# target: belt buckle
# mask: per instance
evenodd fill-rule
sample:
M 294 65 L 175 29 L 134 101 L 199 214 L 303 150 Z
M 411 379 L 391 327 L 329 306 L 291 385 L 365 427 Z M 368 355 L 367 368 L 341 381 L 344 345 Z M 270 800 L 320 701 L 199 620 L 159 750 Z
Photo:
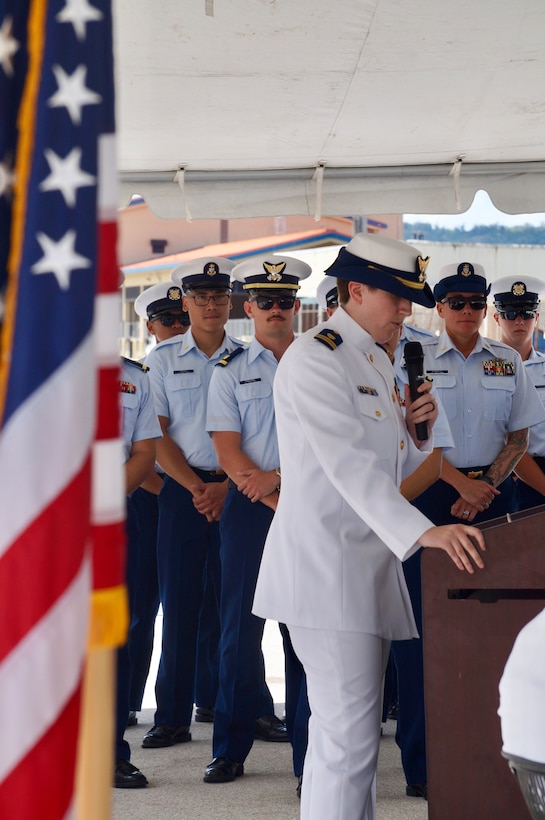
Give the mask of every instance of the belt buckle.
M 469 471 L 467 475 L 469 479 L 480 479 L 483 475 L 483 470 L 479 470 L 477 471 Z

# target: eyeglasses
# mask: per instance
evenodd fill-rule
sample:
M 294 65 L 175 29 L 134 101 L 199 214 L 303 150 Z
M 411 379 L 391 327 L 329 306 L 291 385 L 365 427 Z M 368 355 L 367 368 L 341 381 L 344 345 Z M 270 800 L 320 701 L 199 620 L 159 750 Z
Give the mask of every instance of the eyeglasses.
M 185 293 L 186 298 L 189 298 L 194 300 L 195 305 L 203 307 L 208 305 L 211 300 L 218 306 L 224 306 L 228 304 L 230 296 L 230 292 L 225 292 L 223 293 L 219 293 L 212 295 L 198 294 L 200 293 L 192 294 Z
M 255 302 L 260 310 L 268 311 L 272 309 L 275 303 L 277 304 L 280 310 L 289 310 L 293 308 L 295 304 L 296 298 L 295 296 L 286 296 L 282 297 L 272 296 L 255 296 L 248 301 Z
M 485 309 L 486 305 L 486 299 L 478 297 L 469 297 L 453 296 L 451 297 L 446 297 L 440 300 L 443 304 L 447 302 L 451 310 L 460 311 L 468 304 L 471 310 L 478 311 Z
M 502 310 L 498 309 L 498 314 L 503 318 L 510 321 L 514 321 L 519 315 L 523 321 L 524 320 L 535 319 L 537 315 L 537 310 L 528 310 L 520 309 L 506 310 Z
M 164 327 L 172 327 L 177 320 L 182 326 L 190 326 L 190 320 L 188 314 L 185 312 L 179 314 L 175 314 L 165 313 L 154 317 L 149 321 L 154 321 L 159 320 Z

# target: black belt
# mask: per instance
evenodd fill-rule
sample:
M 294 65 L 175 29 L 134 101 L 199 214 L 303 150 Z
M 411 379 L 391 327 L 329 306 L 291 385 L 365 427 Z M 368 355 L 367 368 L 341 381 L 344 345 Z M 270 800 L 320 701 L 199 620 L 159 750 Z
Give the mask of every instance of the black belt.
M 227 476 L 225 472 L 221 469 L 217 470 L 204 470 L 194 467 L 190 467 L 203 481 L 207 483 L 216 482 L 220 482 L 225 480 Z

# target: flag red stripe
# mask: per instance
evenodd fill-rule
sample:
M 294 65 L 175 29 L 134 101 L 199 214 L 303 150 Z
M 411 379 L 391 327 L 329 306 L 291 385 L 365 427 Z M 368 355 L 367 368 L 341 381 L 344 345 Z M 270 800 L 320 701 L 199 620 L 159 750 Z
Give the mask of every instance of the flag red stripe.
M 79 686 L 48 730 L 7 778 L 0 782 L 0 817 L 6 820 L 58 820 L 65 817 L 72 801 L 74 788 L 73 775 L 76 757 L 81 694 L 81 686 Z M 39 680 L 36 684 L 36 698 L 40 697 Z
M 56 602 L 81 569 L 82 558 L 90 535 L 90 524 L 86 518 L 82 518 L 81 511 L 87 509 L 90 490 L 90 458 L 70 483 L 10 546 L 0 560 L 0 600 L 5 601 L 12 599 L 14 589 L 19 590 L 17 605 L 4 622 L 0 631 L 0 662 L 15 647 Z
M 117 234 L 117 222 L 101 222 L 98 227 L 98 270 L 97 293 L 113 293 L 119 291 L 121 274 L 117 262 L 116 252 Z
M 112 439 L 119 439 L 121 419 L 119 401 L 119 385 L 120 373 L 119 362 L 113 368 L 101 368 L 98 372 L 98 384 L 96 441 L 101 441 Z
M 116 587 L 124 583 L 125 575 L 125 559 L 124 522 L 116 522 L 108 525 L 98 525 L 94 527 L 93 572 L 93 589 L 98 590 Z

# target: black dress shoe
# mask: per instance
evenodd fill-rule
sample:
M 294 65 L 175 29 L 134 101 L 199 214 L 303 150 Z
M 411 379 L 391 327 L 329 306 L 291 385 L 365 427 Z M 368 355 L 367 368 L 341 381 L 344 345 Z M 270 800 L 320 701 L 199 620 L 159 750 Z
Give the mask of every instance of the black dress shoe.
M 223 757 L 218 758 L 214 758 L 206 768 L 203 782 L 208 783 L 224 783 L 234 781 L 236 777 L 244 775 L 244 765 Z
M 427 800 L 427 784 L 415 783 L 417 784 L 407 784 L 406 789 L 406 795 L 414 797 L 421 797 Z
M 289 742 L 289 737 L 287 731 L 286 724 L 273 714 L 262 716 L 256 721 L 255 736 L 256 739 L 272 742 Z
M 180 743 L 188 742 L 192 740 L 188 727 L 183 726 L 177 727 L 165 725 L 155 725 L 143 737 L 142 748 L 157 748 L 168 747 Z
M 136 715 L 136 711 L 132 710 L 128 712 L 127 727 L 131 727 L 137 725 L 138 721 L 138 719 Z
M 196 722 L 202 722 L 213 723 L 214 717 L 214 708 L 210 707 L 196 707 L 195 712 L 194 718 Z
M 147 786 L 148 782 L 144 774 L 127 760 L 120 760 L 116 762 L 114 773 L 114 787 L 119 788 L 143 788 Z

